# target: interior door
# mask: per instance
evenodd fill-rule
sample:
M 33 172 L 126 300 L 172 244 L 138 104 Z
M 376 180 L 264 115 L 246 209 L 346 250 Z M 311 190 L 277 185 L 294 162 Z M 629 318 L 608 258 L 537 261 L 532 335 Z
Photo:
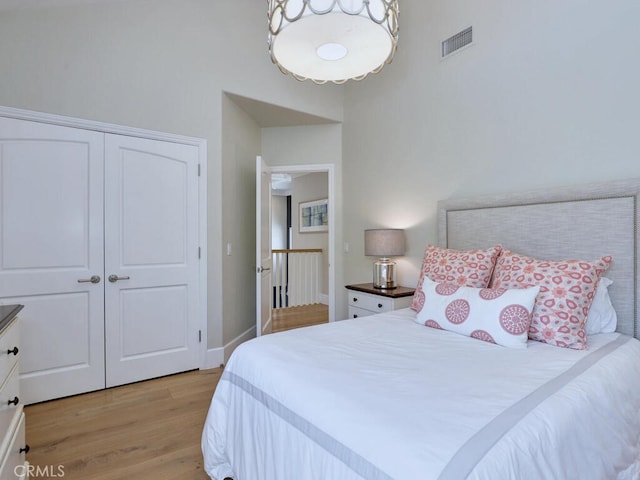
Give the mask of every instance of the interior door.
M 105 297 L 106 383 L 108 387 L 197 368 L 199 335 L 198 312 L 198 149 L 194 146 L 116 135 L 105 135 Z
M 103 133 L 0 117 L 0 304 L 20 303 L 26 306 L 21 313 L 21 398 L 26 404 L 104 388 L 104 296 L 102 272 L 103 264 Z
M 271 172 L 269 167 L 258 155 L 256 163 L 256 289 L 256 332 L 257 336 L 264 334 L 271 333 L 272 327 L 272 309 L 271 305 L 272 285 L 271 213 Z

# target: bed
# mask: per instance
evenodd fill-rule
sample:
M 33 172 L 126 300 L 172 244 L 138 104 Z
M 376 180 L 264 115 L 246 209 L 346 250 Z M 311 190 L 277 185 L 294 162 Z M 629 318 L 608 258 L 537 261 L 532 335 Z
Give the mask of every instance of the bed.
M 616 332 L 595 333 L 583 339 L 588 348 L 567 348 L 526 338 L 515 349 L 481 340 L 486 338 L 423 325 L 426 309 L 410 309 L 263 336 L 239 346 L 230 359 L 215 392 L 203 431 L 202 444 L 206 472 L 214 479 L 254 480 L 269 479 L 441 479 L 640 478 L 640 343 L 638 339 L 638 200 L 640 181 L 632 180 L 508 195 L 448 200 L 438 203 L 440 248 L 463 251 L 499 245 L 523 256 L 541 259 L 593 258 L 609 254 L 614 260 L 604 274 L 613 282 L 607 289 L 617 316 Z M 472 287 L 462 286 L 458 292 L 475 292 Z M 433 296 L 426 279 L 423 292 Z M 503 298 L 518 290 L 505 288 Z M 479 287 L 479 293 L 499 291 Z M 527 296 L 538 300 L 539 290 Z

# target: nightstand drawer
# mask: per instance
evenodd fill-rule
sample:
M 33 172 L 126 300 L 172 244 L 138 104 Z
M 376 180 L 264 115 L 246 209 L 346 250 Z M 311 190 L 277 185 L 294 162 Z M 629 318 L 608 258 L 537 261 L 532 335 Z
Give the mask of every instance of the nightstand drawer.
M 349 291 L 349 306 L 355 307 L 377 313 L 385 312 L 393 310 L 393 299 L 377 296 L 355 291 Z
M 375 314 L 375 312 L 374 312 L 360 308 L 351 306 L 349 306 L 348 311 L 348 319 L 367 317 Z
M 354 318 L 372 315 L 380 313 L 389 312 L 402 308 L 408 307 L 411 303 L 415 289 L 400 286 L 395 289 L 376 289 L 371 282 L 370 284 L 359 284 L 346 286 L 348 298 L 348 318 Z

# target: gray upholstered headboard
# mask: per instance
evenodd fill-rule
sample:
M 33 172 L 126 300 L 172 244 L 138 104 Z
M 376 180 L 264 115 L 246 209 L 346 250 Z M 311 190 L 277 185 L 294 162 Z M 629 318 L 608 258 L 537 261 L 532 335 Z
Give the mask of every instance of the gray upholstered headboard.
M 615 261 L 605 275 L 614 281 L 609 290 L 618 318 L 618 331 L 640 338 L 638 319 L 638 296 L 640 283 L 638 221 L 638 197 L 640 193 L 640 179 L 634 179 L 558 189 L 551 189 L 503 195 L 474 197 L 444 200 L 438 203 L 439 235 L 440 246 L 457 249 L 485 248 L 497 244 L 516 252 L 536 258 L 553 260 L 568 259 L 592 260 L 604 255 L 612 255 Z

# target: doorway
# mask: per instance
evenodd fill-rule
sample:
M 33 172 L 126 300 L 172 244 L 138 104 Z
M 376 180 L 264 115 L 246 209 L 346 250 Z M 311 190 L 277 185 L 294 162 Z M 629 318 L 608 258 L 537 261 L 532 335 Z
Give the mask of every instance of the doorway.
M 277 331 L 302 326 L 335 321 L 334 237 L 334 165 L 288 165 L 272 167 L 272 245 L 274 257 L 274 280 L 272 304 L 273 309 L 273 330 Z M 317 216 L 313 219 L 308 218 L 306 214 Z

